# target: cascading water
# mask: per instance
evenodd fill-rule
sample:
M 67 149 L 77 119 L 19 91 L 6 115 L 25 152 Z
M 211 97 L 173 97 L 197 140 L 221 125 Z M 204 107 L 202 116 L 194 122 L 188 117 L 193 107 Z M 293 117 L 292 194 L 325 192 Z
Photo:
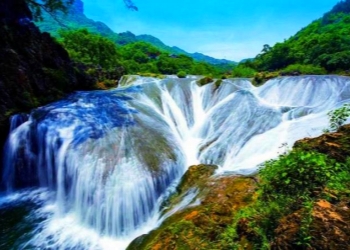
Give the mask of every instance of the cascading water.
M 328 125 L 327 112 L 350 100 L 350 78 L 336 76 L 277 77 L 259 88 L 253 87 L 247 79 L 224 80 L 217 90 L 214 83 L 199 87 L 194 79 L 167 78 L 163 80 L 148 78 L 135 77 L 129 86 L 108 91 L 78 92 L 61 101 L 36 109 L 28 116 L 14 116 L 10 134 L 5 150 L 5 167 L 2 182 L 9 194 L 0 203 L 0 207 L 17 199 L 12 197 L 22 188 L 38 187 L 45 196 L 36 195 L 39 204 L 31 215 L 37 218 L 37 225 L 23 242 L 17 244 L 18 249 L 34 248 L 47 249 L 124 249 L 133 238 L 159 225 L 160 205 L 171 188 L 191 164 L 205 163 L 220 165 L 219 172 L 230 171 L 247 175 L 257 170 L 258 165 L 264 161 L 277 156 L 283 142 L 290 145 L 300 138 L 319 135 Z

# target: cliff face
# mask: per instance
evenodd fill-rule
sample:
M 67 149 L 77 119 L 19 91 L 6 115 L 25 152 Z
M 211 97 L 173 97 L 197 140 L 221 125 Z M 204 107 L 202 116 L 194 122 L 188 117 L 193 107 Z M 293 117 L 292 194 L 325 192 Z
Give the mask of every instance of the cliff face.
M 86 76 L 81 69 L 70 60 L 68 54 L 60 45 L 56 43 L 48 33 L 41 33 L 37 27 L 32 23 L 32 15 L 27 5 L 24 0 L 2 0 L 0 3 L 0 141 L 1 147 L 8 133 L 9 121 L 9 117 L 13 114 L 21 112 L 27 112 L 33 108 L 37 107 L 56 100 L 63 97 L 67 93 L 80 89 L 90 89 L 93 85 L 93 81 Z

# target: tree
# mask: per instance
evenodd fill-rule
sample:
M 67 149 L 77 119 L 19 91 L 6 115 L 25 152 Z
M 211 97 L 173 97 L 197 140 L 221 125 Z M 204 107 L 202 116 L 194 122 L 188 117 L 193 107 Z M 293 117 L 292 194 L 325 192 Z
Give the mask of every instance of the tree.
M 74 0 L 24 0 L 28 5 L 32 11 L 34 20 L 41 20 L 42 18 L 42 12 L 44 11 L 48 13 L 53 16 L 55 15 L 55 12 L 59 11 L 66 12 L 71 4 L 73 4 Z M 123 0 L 126 7 L 131 10 L 137 11 L 138 9 L 134 3 L 130 0 Z
M 138 9 L 135 5 L 131 0 L 123 0 L 127 8 L 132 9 L 130 10 L 138 11 Z
M 71 58 L 76 61 L 87 64 L 99 65 L 104 68 L 109 69 L 113 68 L 119 65 L 119 54 L 115 43 L 108 39 L 99 35 L 90 33 L 87 29 L 81 29 L 77 30 L 71 31 L 64 30 L 60 31 L 60 37 L 59 41 L 64 47 L 68 52 Z
M 75 0 L 25 0 L 28 5 L 32 11 L 34 20 L 41 20 L 42 18 L 42 11 L 44 11 L 52 15 L 57 11 L 59 11 L 66 12 L 69 7 L 74 1 Z

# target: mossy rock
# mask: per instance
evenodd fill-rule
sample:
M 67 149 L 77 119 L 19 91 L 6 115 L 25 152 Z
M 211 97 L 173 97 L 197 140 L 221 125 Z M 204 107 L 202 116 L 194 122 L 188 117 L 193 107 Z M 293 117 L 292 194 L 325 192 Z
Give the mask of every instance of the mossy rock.
M 189 188 L 194 187 L 199 187 L 203 185 L 208 179 L 209 177 L 213 175 L 218 168 L 218 166 L 214 165 L 209 165 L 202 164 L 198 165 L 194 165 L 189 168 L 182 178 L 177 188 L 178 193 L 183 193 L 187 191 Z
M 307 138 L 300 140 L 295 143 L 294 148 L 299 149 L 310 151 L 314 151 L 325 154 L 339 162 L 345 162 L 350 155 L 350 124 L 339 127 L 338 132 L 332 133 L 327 133 L 315 138 Z
M 262 85 L 269 80 L 280 76 L 280 72 L 276 72 L 278 71 L 274 72 L 259 72 L 255 74 L 253 80 L 252 79 L 252 84 L 255 86 L 260 86 Z
M 140 78 L 140 76 L 136 75 L 126 75 L 122 76 L 122 77 L 119 82 L 119 86 L 128 86 L 132 85 L 133 82 Z
M 187 74 L 185 71 L 180 71 L 176 74 L 178 78 L 186 78 Z
M 254 199 L 254 195 L 256 184 L 252 178 L 235 176 L 213 176 L 218 166 L 210 165 L 198 165 L 196 166 L 191 166 L 182 179 L 177 189 L 179 197 L 190 188 L 196 187 L 199 190 L 197 198 L 201 200 L 201 205 L 191 206 L 175 213 L 165 220 L 160 227 L 152 231 L 148 235 L 143 235 L 134 240 L 126 250 L 140 250 L 181 249 L 186 250 L 203 249 L 223 249 L 220 240 L 221 235 L 225 228 L 232 223 L 233 214 L 240 208 L 249 205 Z M 174 197 L 171 202 L 176 203 Z
M 197 79 L 197 83 L 199 86 L 203 86 L 205 85 L 213 82 L 213 78 L 209 76 L 207 76 L 202 78 L 198 80 Z
M 214 84 L 216 89 L 220 87 L 223 82 L 223 80 L 221 79 L 219 79 L 215 81 Z

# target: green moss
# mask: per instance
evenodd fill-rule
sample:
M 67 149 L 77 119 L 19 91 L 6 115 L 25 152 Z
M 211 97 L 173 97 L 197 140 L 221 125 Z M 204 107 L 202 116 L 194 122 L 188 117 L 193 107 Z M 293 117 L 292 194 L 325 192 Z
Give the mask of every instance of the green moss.
M 45 74 L 53 84 L 56 88 L 61 89 L 67 89 L 69 86 L 69 79 L 66 72 L 62 69 L 43 68 L 43 70 Z
M 202 164 L 194 166 L 193 166 L 188 169 L 188 170 L 182 178 L 177 188 L 178 193 L 185 192 L 190 188 L 193 187 L 198 187 L 202 185 L 209 177 L 213 175 L 218 168 L 218 166 L 214 165 L 207 165 Z
M 8 118 L 15 114 L 16 113 L 20 112 L 19 111 L 18 109 L 9 109 L 11 110 L 7 110 L 5 113 L 5 117 Z
M 186 78 L 187 74 L 185 71 L 180 71 L 177 73 L 177 77 L 180 78 Z
M 346 237 L 340 240 L 339 235 L 346 235 L 348 230 L 337 223 L 338 230 L 330 232 L 329 228 L 336 222 L 335 218 L 339 218 L 339 224 L 349 220 L 349 216 L 336 207 L 341 207 L 350 201 L 350 159 L 343 160 L 336 152 L 340 152 L 340 155 L 349 155 L 343 148 L 349 148 L 350 126 L 346 125 L 340 128 L 336 133 L 323 135 L 318 138 L 300 140 L 291 152 L 281 156 L 276 160 L 269 161 L 265 164 L 265 168 L 260 171 L 259 180 L 258 198 L 249 206 L 245 207 L 234 215 L 232 224 L 225 229 L 221 236 L 221 244 L 224 249 L 317 249 L 321 246 L 328 246 L 320 249 L 326 249 L 330 246 L 342 247 L 347 241 Z M 326 198 L 331 204 L 321 200 Z M 320 204 L 326 204 L 323 208 Z
M 206 249 L 217 250 L 226 249 L 222 243 L 220 237 L 226 226 L 231 223 L 233 214 L 239 207 L 243 206 L 254 199 L 252 195 L 254 183 L 251 178 L 234 177 L 236 176 L 216 178 L 212 177 L 212 175 L 218 167 L 211 165 L 198 165 L 196 166 L 191 166 L 182 179 L 179 185 L 177 194 L 170 198 L 169 206 L 172 206 L 181 201 L 182 195 L 192 188 L 196 188 L 199 192 L 197 198 L 201 198 L 201 205 L 189 207 L 174 214 L 165 220 L 159 228 L 151 232 L 147 235 L 142 236 L 132 242 L 128 249 L 136 250 L 149 249 L 153 250 L 170 249 Z
M 263 85 L 266 81 L 270 80 L 270 79 L 278 77 L 280 74 L 280 72 L 276 72 L 278 71 L 274 72 L 259 72 L 255 74 L 253 79 L 252 84 L 255 86 L 259 86 Z
M 224 80 L 218 79 L 220 80 L 216 80 L 214 83 L 216 89 L 220 87 L 223 81 Z
M 209 76 L 206 76 L 202 78 L 197 81 L 197 83 L 199 86 L 203 86 L 212 82 L 213 82 L 213 78 Z

